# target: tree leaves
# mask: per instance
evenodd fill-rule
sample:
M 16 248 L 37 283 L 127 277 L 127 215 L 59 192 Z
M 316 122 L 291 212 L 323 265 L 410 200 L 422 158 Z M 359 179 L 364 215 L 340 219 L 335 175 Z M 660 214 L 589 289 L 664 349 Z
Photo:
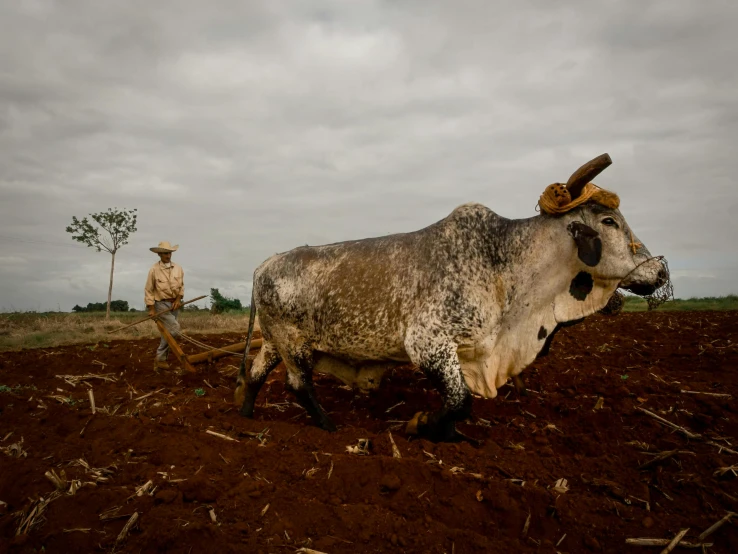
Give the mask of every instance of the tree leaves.
M 93 225 L 86 216 L 80 221 L 76 216 L 72 216 L 72 223 L 65 231 L 72 234 L 72 239 L 98 251 L 104 250 L 114 255 L 119 248 L 127 244 L 130 235 L 137 231 L 137 209 L 129 210 L 124 209 L 120 210 L 116 207 L 103 212 L 88 214 L 97 225 Z

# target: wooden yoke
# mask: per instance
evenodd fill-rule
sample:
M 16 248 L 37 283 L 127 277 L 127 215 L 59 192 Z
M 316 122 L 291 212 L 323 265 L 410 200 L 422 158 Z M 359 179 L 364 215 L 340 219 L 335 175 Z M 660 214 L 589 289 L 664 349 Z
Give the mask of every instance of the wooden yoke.
M 161 333 L 163 335 L 169 346 L 186 371 L 193 373 L 197 373 L 195 369 L 188 361 L 187 357 L 165 326 L 158 318 L 155 322 Z

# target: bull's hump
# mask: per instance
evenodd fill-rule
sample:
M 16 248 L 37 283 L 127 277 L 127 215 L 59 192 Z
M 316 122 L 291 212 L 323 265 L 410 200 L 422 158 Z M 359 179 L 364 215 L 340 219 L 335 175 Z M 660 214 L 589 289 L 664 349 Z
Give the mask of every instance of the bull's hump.
M 470 202 L 459 205 L 455 208 L 450 215 L 457 214 L 478 213 L 482 213 L 486 214 L 493 213 L 489 208 L 480 203 L 474 202 Z

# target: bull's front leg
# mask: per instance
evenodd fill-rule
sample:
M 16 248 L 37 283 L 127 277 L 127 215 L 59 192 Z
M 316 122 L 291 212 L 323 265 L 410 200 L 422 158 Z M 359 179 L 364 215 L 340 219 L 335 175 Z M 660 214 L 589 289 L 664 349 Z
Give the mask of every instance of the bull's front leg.
M 471 415 L 472 405 L 472 396 L 465 382 L 456 350 L 456 345 L 452 343 L 439 344 L 429 340 L 419 339 L 405 345 L 413 363 L 419 366 L 443 398 L 443 408 L 434 412 L 418 412 L 407 424 L 405 433 L 436 441 L 447 442 L 465 440 L 478 445 L 477 441 L 459 432 L 456 428 L 456 422 L 465 420 Z
M 529 394 L 526 386 L 521 376 L 520 375 L 512 376 L 512 382 L 515 389 L 519 396 L 528 396 Z

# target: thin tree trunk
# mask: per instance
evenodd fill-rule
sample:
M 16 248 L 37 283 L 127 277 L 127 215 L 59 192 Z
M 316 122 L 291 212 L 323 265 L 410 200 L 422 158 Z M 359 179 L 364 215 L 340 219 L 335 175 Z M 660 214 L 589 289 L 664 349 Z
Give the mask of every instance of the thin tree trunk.
M 110 280 L 109 287 L 107 304 L 106 319 L 109 319 L 110 315 L 110 310 L 112 294 L 113 282 L 114 269 L 115 257 L 115 252 L 111 252 L 111 261 Z

